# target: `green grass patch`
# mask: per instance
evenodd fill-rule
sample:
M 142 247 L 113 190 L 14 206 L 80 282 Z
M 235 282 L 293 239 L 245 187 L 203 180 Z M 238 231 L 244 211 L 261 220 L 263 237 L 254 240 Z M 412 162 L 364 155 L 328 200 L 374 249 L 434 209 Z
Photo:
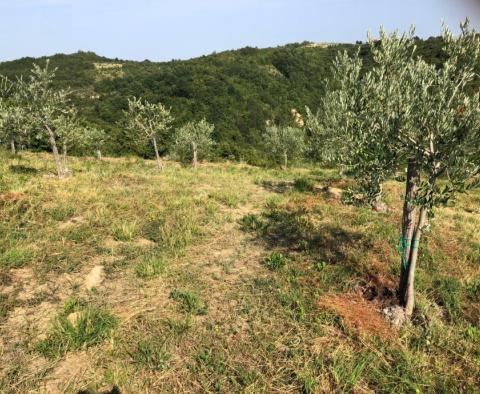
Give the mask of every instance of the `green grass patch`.
M 276 252 L 274 252 L 268 256 L 264 259 L 264 262 L 267 268 L 273 271 L 279 270 L 286 266 L 288 260 L 282 253 Z
M 163 273 L 166 269 L 166 262 L 160 257 L 153 256 L 147 258 L 143 261 L 135 265 L 135 273 L 137 277 L 144 279 L 148 279 L 152 278 L 157 277 Z
M 0 268 L 10 269 L 15 268 L 20 268 L 26 265 L 33 258 L 34 254 L 31 250 L 21 246 L 17 246 L 4 252 L 0 259 Z
M 205 315 L 208 309 L 207 305 L 200 300 L 199 296 L 194 293 L 190 291 L 187 291 L 175 289 L 170 292 L 170 298 L 176 301 L 180 304 L 180 307 L 183 312 L 195 315 Z
M 83 306 L 84 304 L 69 300 L 65 306 L 65 311 L 56 320 L 52 331 L 45 340 L 40 341 L 36 346 L 36 350 L 45 357 L 54 358 L 61 356 L 69 351 L 85 348 L 98 344 L 110 336 L 118 323 L 117 318 L 105 308 L 99 308 L 91 305 Z M 77 313 L 76 318 L 72 320 L 71 313 Z
M 137 368 L 153 371 L 163 371 L 167 369 L 170 358 L 170 355 L 164 343 L 159 343 L 158 338 L 150 338 L 147 340 L 142 340 L 138 342 L 135 349 L 130 354 L 133 364 L 135 364 Z
M 137 235 L 138 231 L 138 226 L 136 222 L 124 222 L 114 226 L 112 233 L 113 238 L 118 241 L 128 242 L 134 240 Z

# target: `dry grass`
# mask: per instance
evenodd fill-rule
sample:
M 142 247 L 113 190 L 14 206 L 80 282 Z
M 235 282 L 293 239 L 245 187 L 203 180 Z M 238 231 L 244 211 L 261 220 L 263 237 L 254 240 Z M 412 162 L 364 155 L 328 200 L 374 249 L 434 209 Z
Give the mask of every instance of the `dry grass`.
M 345 205 L 324 190 L 352 185 L 351 180 L 342 180 L 334 170 L 292 169 L 287 172 L 227 163 L 205 163 L 196 171 L 169 162 L 164 173 L 157 172 L 154 163 L 134 158 L 105 160 L 71 159 L 74 176 L 61 181 L 49 176 L 53 168 L 49 155 L 22 153 L 21 158 L 1 158 L 0 203 L 0 391 L 10 393 L 43 392 L 109 392 L 114 388 L 123 393 L 158 392 L 474 392 L 480 383 L 479 315 L 480 291 L 478 264 L 480 216 L 474 209 L 480 198 L 479 192 L 461 198 L 457 207 L 440 211 L 421 249 L 418 288 L 418 305 L 413 323 L 396 333 L 378 311 L 395 302 L 394 291 L 399 266 L 396 248 L 401 200 L 401 185 L 394 182 L 387 184 L 387 199 L 393 210 L 388 214 L 377 214 L 367 209 Z M 85 281 L 94 267 L 102 266 L 106 277 L 90 291 Z M 71 326 L 71 312 L 92 317 L 81 327 Z M 283 257 L 273 270 L 267 263 L 272 255 Z

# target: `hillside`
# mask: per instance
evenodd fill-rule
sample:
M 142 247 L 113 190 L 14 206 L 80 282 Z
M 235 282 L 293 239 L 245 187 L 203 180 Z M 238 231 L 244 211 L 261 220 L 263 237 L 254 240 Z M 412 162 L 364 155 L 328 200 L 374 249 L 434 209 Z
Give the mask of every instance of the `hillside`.
M 215 137 L 218 143 L 215 153 L 217 157 L 241 159 L 256 163 L 261 161 L 261 133 L 268 119 L 283 123 L 292 121 L 290 111 L 294 108 L 303 113 L 305 105 L 316 108 L 323 94 L 325 82 L 328 78 L 332 61 L 339 50 L 355 51 L 359 45 L 344 44 L 322 45 L 303 43 L 274 48 L 259 49 L 247 47 L 239 50 L 223 52 L 189 60 L 158 63 L 148 61 L 138 62 L 104 58 L 90 52 L 80 52 L 70 55 L 55 55 L 50 58 L 53 66 L 58 68 L 57 85 L 74 89 L 74 100 L 83 116 L 90 122 L 107 130 L 110 137 L 109 154 L 134 153 L 148 155 L 151 151 L 134 146 L 118 123 L 126 106 L 127 98 L 131 96 L 142 96 L 153 102 L 160 101 L 171 107 L 176 118 L 176 125 L 205 117 L 216 125 Z M 0 73 L 10 77 L 27 73 L 33 62 L 42 63 L 47 59 L 24 58 L 16 61 L 0 63 Z M 430 61 L 436 63 L 442 58 L 441 43 L 436 37 L 423 41 L 418 39 L 419 53 Z M 360 44 L 362 56 L 366 62 L 370 61 L 367 47 Z

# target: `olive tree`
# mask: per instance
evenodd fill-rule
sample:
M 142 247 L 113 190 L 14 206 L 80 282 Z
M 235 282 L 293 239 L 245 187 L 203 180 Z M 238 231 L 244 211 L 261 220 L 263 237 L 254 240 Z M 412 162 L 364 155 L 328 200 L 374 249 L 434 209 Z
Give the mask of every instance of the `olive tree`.
M 154 148 L 157 166 L 160 171 L 162 168 L 162 163 L 160 157 L 158 146 L 159 140 L 162 140 L 162 142 L 166 139 L 166 135 L 170 128 L 173 118 L 169 110 L 161 103 L 154 104 L 142 99 L 133 97 L 134 98 L 128 100 L 128 110 L 124 112 L 126 119 L 128 129 L 140 136 L 149 140 L 150 140 Z
M 4 77 L 0 76 L 0 139 L 9 144 L 12 154 L 15 154 L 17 149 L 17 145 L 25 140 L 27 136 L 28 126 L 28 120 L 27 113 L 21 102 L 21 96 L 19 90 L 19 84 L 17 84 Z
M 68 152 L 73 148 L 82 149 L 88 144 L 88 133 L 86 128 L 82 126 L 76 116 L 76 112 L 72 107 L 69 113 L 62 115 L 55 119 L 53 123 L 59 145 L 61 145 L 62 149 L 64 171 L 68 171 L 67 164 Z
M 67 172 L 63 164 L 59 153 L 57 144 L 59 136 L 57 133 L 56 123 L 61 116 L 68 116 L 71 111 L 69 104 L 69 91 L 65 90 L 56 90 L 52 87 L 52 83 L 55 76 L 56 69 L 50 70 L 48 59 L 44 68 L 34 64 L 31 73 L 30 78 L 27 82 L 19 81 L 20 86 L 23 96 L 23 105 L 28 111 L 33 123 L 41 129 L 40 136 L 46 136 L 51 147 L 55 162 L 57 174 L 60 178 L 66 176 Z
M 88 147 L 89 147 L 95 151 L 95 155 L 98 160 L 102 160 L 102 151 L 104 148 L 106 143 L 107 137 L 106 132 L 100 129 L 93 127 L 87 127 L 86 130 L 87 143 Z
M 344 71 L 343 75 L 338 74 L 338 82 L 326 96 L 325 106 L 332 106 L 324 114 L 325 135 L 328 139 L 335 129 L 344 143 L 341 155 L 351 155 L 343 161 L 356 167 L 359 177 L 365 176 L 367 186 L 374 189 L 396 170 L 407 163 L 403 215 L 401 229 L 401 271 L 399 287 L 399 297 L 407 318 L 411 316 L 414 306 L 414 286 L 420 241 L 435 208 L 452 200 L 457 192 L 463 192 L 479 184 L 480 160 L 478 153 L 480 145 L 480 102 L 479 93 L 470 93 L 469 85 L 477 78 L 475 67 L 480 58 L 480 37 L 468 25 L 468 21 L 461 25 L 461 34 L 456 38 L 447 28 L 443 28 L 444 53 L 446 59 L 440 68 L 429 64 L 416 55 L 412 28 L 409 34 L 400 35 L 396 33 L 389 35 L 382 30 L 378 41 L 369 40 L 374 62 L 373 70 L 364 73 L 363 64 L 357 52 L 352 58 L 345 54 L 338 56 L 334 67 Z M 370 172 L 374 169 L 382 174 L 378 177 L 371 177 Z
M 283 165 L 285 169 L 288 167 L 288 161 L 299 156 L 304 152 L 305 146 L 305 134 L 303 129 L 290 126 L 281 127 L 281 126 L 272 125 L 272 126 L 267 127 L 263 137 L 265 148 L 275 156 L 283 161 Z
M 341 165 L 346 173 L 350 174 L 357 180 L 363 201 L 379 210 L 386 210 L 382 198 L 383 183 L 392 175 L 400 159 L 398 141 L 395 132 L 399 116 L 399 109 L 406 105 L 402 101 L 402 87 L 399 82 L 404 71 L 403 64 L 398 59 L 408 57 L 413 48 L 413 43 L 405 36 L 394 35 L 395 39 L 382 41 L 382 49 L 378 48 L 374 42 L 370 41 L 375 62 L 375 66 L 371 71 L 364 73 L 363 64 L 358 50 L 352 58 L 345 52 L 338 54 L 332 66 L 332 77 L 327 83 L 327 91 L 322 101 L 320 111 L 314 115 L 307 107 L 307 128 L 310 132 L 311 144 L 318 152 L 316 156 L 322 161 Z M 384 51 L 388 52 L 391 56 L 383 56 Z
M 175 134 L 175 139 L 173 149 L 176 155 L 183 161 L 191 160 L 193 168 L 197 169 L 199 155 L 205 155 L 214 144 L 212 137 L 215 128 L 213 124 L 208 123 L 205 118 L 198 122 L 190 122 L 179 128 Z

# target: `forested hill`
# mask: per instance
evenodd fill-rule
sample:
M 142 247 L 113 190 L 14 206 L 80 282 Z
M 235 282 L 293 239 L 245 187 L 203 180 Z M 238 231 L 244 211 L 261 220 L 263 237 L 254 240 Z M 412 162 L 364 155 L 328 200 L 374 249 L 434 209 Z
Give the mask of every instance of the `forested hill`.
M 368 47 L 360 44 L 314 44 L 305 42 L 274 48 L 259 49 L 247 47 L 239 50 L 223 52 L 189 60 L 157 63 L 148 61 L 138 62 L 104 58 L 90 52 L 80 52 L 70 55 L 57 55 L 50 57 L 52 66 L 58 67 L 56 84 L 61 87 L 70 87 L 74 92 L 74 100 L 84 118 L 89 122 L 105 129 L 110 137 L 109 147 L 110 153 L 117 154 L 134 152 L 142 154 L 141 148 L 136 147 L 119 123 L 129 96 L 141 96 L 152 102 L 161 102 L 172 109 L 177 125 L 190 120 L 199 120 L 204 117 L 216 125 L 215 138 L 217 142 L 216 153 L 219 157 L 243 159 L 256 163 L 261 157 L 261 134 L 268 119 L 283 123 L 292 122 L 291 112 L 293 108 L 303 113 L 306 105 L 316 109 L 323 93 L 325 81 L 328 77 L 332 61 L 339 50 L 355 51 L 358 46 L 366 62 L 370 62 Z M 0 73 L 10 77 L 28 72 L 34 62 L 43 65 L 46 59 L 23 58 L 19 60 L 0 63 Z M 439 62 L 442 57 L 441 42 L 436 37 L 424 41 L 418 40 L 419 53 L 432 62 Z

